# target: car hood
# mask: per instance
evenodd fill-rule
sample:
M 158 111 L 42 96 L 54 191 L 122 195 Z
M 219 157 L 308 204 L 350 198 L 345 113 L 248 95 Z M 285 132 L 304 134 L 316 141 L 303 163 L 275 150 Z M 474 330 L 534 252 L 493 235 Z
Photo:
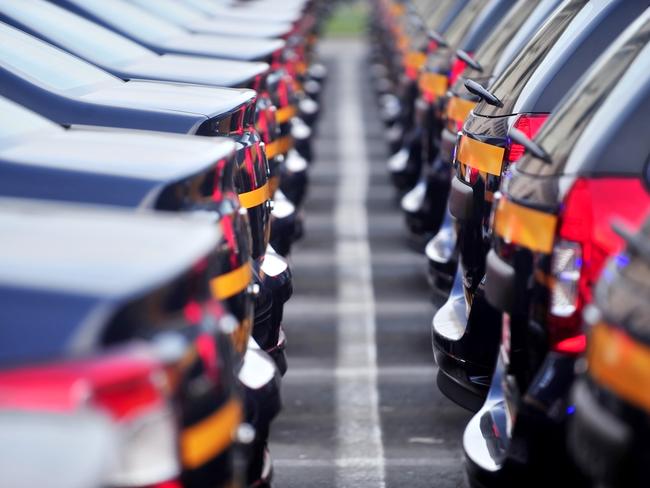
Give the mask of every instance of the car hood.
M 130 82 L 100 86 L 78 97 L 85 101 L 135 109 L 171 111 L 196 114 L 211 117 L 231 111 L 254 98 L 256 94 L 254 90 L 223 88 L 217 88 L 178 83 L 164 83 L 144 81 L 130 81 Z
M 281 40 L 239 38 L 235 40 L 229 36 L 223 36 L 196 34 L 189 34 L 160 40 L 157 45 L 170 51 L 179 51 L 236 60 L 251 61 L 264 59 L 285 46 L 285 42 Z
M 104 129 L 72 129 L 48 131 L 38 137 L 24 138 L 11 145 L 0 149 L 0 161 L 17 164 L 30 171 L 38 168 L 59 170 L 75 173 L 90 173 L 128 179 L 148 180 L 154 182 L 174 182 L 204 171 L 221 159 L 231 154 L 235 149 L 235 142 L 225 138 L 207 138 L 141 131 L 131 131 Z
M 132 78 L 137 78 L 153 80 L 175 80 L 181 82 L 216 85 L 231 87 L 246 84 L 255 77 L 268 71 L 270 65 L 260 62 L 246 62 L 230 60 L 211 59 L 193 56 L 175 55 L 168 54 L 163 56 L 154 55 L 134 61 L 118 67 L 121 72 Z
M 291 23 L 285 22 L 277 22 L 273 23 L 261 22 L 252 22 L 251 19 L 240 19 L 236 18 L 228 19 L 213 19 L 207 18 L 193 22 L 185 27 L 197 32 L 240 37 L 261 38 L 280 38 L 290 33 L 292 29 Z

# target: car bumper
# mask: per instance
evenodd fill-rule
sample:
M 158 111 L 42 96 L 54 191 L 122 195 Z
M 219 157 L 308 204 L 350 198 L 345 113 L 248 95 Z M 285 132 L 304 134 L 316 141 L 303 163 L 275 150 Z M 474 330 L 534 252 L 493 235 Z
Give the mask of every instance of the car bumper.
M 458 256 L 456 244 L 457 238 L 454 224 L 449 213 L 445 210 L 445 216 L 440 229 L 436 235 L 429 241 L 425 247 L 425 253 L 428 263 L 428 280 L 434 291 L 441 296 L 447 296 L 451 290 L 458 263 Z
M 549 352 L 542 366 L 526 391 L 523 400 L 517 401 L 517 412 L 514 418 L 508 412 L 506 398 L 516 396 L 512 391 L 509 395 L 503 388 L 504 383 L 505 365 L 502 355 L 499 355 L 487 398 L 483 406 L 470 420 L 463 435 L 463 447 L 466 460 L 466 470 L 471 486 L 490 487 L 513 486 L 546 486 L 565 482 L 567 487 L 584 481 L 569 458 L 566 449 L 566 429 L 568 391 L 573 380 L 574 358 Z

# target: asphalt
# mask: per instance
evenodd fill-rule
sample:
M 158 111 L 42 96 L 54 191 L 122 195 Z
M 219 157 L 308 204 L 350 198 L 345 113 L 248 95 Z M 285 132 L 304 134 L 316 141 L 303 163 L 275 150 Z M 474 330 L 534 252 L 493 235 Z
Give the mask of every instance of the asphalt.
M 286 308 L 284 324 L 288 338 L 289 369 L 283 384 L 284 410 L 273 426 L 271 450 L 275 466 L 274 486 L 279 488 L 328 487 L 371 488 L 392 487 L 464 487 L 462 459 L 460 444 L 463 428 L 471 415 L 441 395 L 435 384 L 436 370 L 431 350 L 430 325 L 435 310 L 425 278 L 426 263 L 423 256 L 411 250 L 407 243 L 405 228 L 386 169 L 387 150 L 368 78 L 362 40 L 324 40 L 320 48 L 320 58 L 329 68 L 329 77 L 323 97 L 324 105 L 315 146 L 316 159 L 310 171 L 310 190 L 304 209 L 306 234 L 291 256 L 295 293 Z M 341 264 L 337 253 L 342 239 L 336 214 L 336 197 L 341 185 L 343 165 L 356 165 L 359 161 L 341 161 L 342 145 L 341 122 L 348 114 L 361 113 L 360 133 L 365 142 L 368 185 L 365 207 L 370 255 L 372 306 L 361 308 L 370 315 L 359 321 L 373 325 L 368 367 L 356 370 L 362 386 L 372 393 L 367 399 L 362 395 L 358 407 L 368 409 L 367 416 L 351 408 L 341 392 L 350 371 L 341 368 L 341 312 Z M 355 479 L 347 475 L 352 471 L 373 468 L 369 476 Z M 346 62 L 356 67 L 351 78 L 341 73 Z M 359 452 L 350 461 L 350 445 Z M 346 89 L 360 96 L 345 96 Z M 363 441 L 355 445 L 355 436 Z

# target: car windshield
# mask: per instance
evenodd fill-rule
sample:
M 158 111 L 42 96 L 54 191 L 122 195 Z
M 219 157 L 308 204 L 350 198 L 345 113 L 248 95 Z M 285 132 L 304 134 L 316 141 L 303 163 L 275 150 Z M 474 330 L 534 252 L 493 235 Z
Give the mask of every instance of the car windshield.
M 141 8 L 122 0 L 69 0 L 83 10 L 89 12 L 120 30 L 127 33 L 135 38 L 154 43 L 162 39 L 187 35 L 186 31 L 174 25 L 147 12 Z
M 67 90 L 104 82 L 117 80 L 113 76 L 90 64 L 34 37 L 0 22 L 0 66 L 55 90 Z
M 503 103 L 503 107 L 496 107 L 480 101 L 474 112 L 487 116 L 500 116 L 513 113 L 514 107 L 521 92 L 538 67 L 564 32 L 567 27 L 589 0 L 574 0 L 567 4 L 547 21 L 526 46 L 521 53 L 499 77 L 490 89 Z
M 22 0 L 18 1 L 5 2 L 0 5 L 0 11 L 67 50 L 94 62 L 110 65 L 116 65 L 126 63 L 150 55 L 151 51 L 103 27 L 44 0 Z
M 48 130 L 56 126 L 56 124 L 41 116 L 30 111 L 19 105 L 4 98 L 0 98 L 0 112 L 2 115 L 0 118 L 0 139 L 4 139 L 44 130 Z
M 175 0 L 133 0 L 133 3 L 140 6 L 144 9 L 157 15 L 173 23 L 180 24 L 184 24 L 199 21 L 205 18 L 205 17 L 192 8 L 179 3 Z
M 608 115 L 614 118 L 617 112 L 624 112 L 623 107 L 630 104 L 635 92 L 647 88 L 650 76 L 637 76 L 632 81 L 633 86 L 626 85 L 625 94 L 621 94 L 619 89 L 613 94 L 619 84 L 629 83 L 629 80 L 622 80 L 626 72 L 636 65 L 642 64 L 648 58 L 645 53 L 642 58 L 636 59 L 647 47 L 650 40 L 650 19 L 640 23 L 638 30 L 619 45 L 615 46 L 600 59 L 559 105 L 558 109 L 547 122 L 536 139 L 552 158 L 552 165 L 528 156 L 524 157 L 517 165 L 518 171 L 540 175 L 556 175 L 565 172 L 567 162 L 579 139 L 596 116 L 606 104 L 611 103 L 610 99 L 615 96 L 618 110 Z M 616 161 L 617 171 L 626 172 L 629 168 L 627 166 L 636 164 L 632 148 L 628 147 L 630 161 Z M 620 126 L 612 123 L 610 128 L 613 132 Z M 590 161 L 591 164 L 598 165 L 597 161 Z M 611 171 L 611 167 L 602 169 Z

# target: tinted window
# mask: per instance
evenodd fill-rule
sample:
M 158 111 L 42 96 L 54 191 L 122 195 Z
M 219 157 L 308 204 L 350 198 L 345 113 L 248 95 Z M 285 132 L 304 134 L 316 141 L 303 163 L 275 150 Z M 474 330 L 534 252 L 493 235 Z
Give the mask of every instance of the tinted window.
M 5 24 L 0 23 L 0 65 L 23 76 L 30 78 L 38 83 L 56 90 L 65 90 L 98 83 L 117 80 L 98 68 L 80 59 Z
M 499 116 L 512 113 L 519 94 L 535 71 L 567 27 L 587 2 L 587 0 L 572 0 L 553 16 L 535 35 L 521 53 L 495 82 L 490 90 L 504 103 L 502 108 L 491 106 L 484 102 L 478 104 L 474 112 L 489 116 Z
M 37 133 L 42 130 L 49 130 L 58 126 L 46 119 L 14 103 L 2 98 L 0 98 L 0 128 L 0 139 L 8 138 L 30 133 Z
M 78 5 L 81 9 L 91 13 L 117 28 L 137 38 L 141 38 L 149 42 L 155 42 L 161 39 L 186 35 L 186 31 L 152 15 L 140 8 L 121 0 L 69 0 L 74 4 Z
M 606 139 L 612 141 L 588 162 L 593 170 L 605 172 L 629 172 L 638 173 L 648 155 L 647 137 L 634 128 L 644 127 L 650 111 L 647 91 L 650 84 L 650 75 L 644 65 L 647 60 L 647 52 L 635 64 L 635 60 L 650 41 L 650 20 L 640 24 L 637 32 L 620 45 L 607 52 L 592 68 L 561 103 L 558 109 L 544 126 L 537 139 L 551 156 L 554 163 L 547 164 L 528 156 L 524 157 L 517 165 L 522 172 L 546 175 L 565 173 L 565 167 L 572 152 L 576 147 L 576 143 L 596 116 L 606 103 L 615 102 L 616 109 L 607 114 L 610 119 L 606 125 L 607 135 Z M 626 72 L 632 69 L 633 62 L 643 74 L 632 79 L 622 80 Z M 610 151 L 617 149 L 625 153 L 614 157 Z M 603 138 L 598 137 L 593 142 L 593 146 L 603 143 Z M 626 113 L 625 121 L 617 121 L 616 116 Z M 627 89 L 623 83 L 631 83 Z M 643 103 L 638 102 L 639 96 Z
M 149 55 L 150 51 L 139 45 L 94 23 L 43 0 L 22 0 L 15 2 L 6 2 L 0 6 L 0 11 L 20 22 L 70 51 L 92 61 L 101 63 L 114 64 L 125 63 Z
M 206 18 L 189 7 L 178 3 L 178 0 L 134 0 L 135 4 L 156 15 L 173 23 L 180 24 L 197 21 Z

